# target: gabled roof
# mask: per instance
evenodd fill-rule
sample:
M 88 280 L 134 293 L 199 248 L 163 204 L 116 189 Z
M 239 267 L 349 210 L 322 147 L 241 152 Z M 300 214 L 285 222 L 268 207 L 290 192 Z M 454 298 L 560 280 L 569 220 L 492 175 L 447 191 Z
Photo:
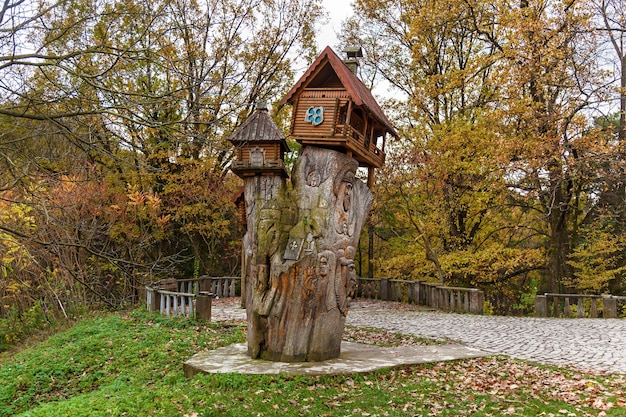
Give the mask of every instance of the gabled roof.
M 293 104 L 295 99 L 309 84 L 326 64 L 329 64 L 349 94 L 356 105 L 365 107 L 386 127 L 391 134 L 397 137 L 398 135 L 394 128 L 372 95 L 370 90 L 366 87 L 350 69 L 336 54 L 328 45 L 308 69 L 304 74 L 282 100 L 280 104 Z
M 227 139 L 235 145 L 247 143 L 274 142 L 276 141 L 281 142 L 281 146 L 287 149 L 285 136 L 268 114 L 267 105 L 259 103 L 255 112 L 244 122 L 243 122 L 236 131 Z

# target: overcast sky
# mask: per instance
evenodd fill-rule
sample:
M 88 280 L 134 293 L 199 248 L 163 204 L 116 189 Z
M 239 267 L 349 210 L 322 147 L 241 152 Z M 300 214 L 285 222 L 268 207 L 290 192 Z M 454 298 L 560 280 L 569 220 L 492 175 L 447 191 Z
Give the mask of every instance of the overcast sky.
M 328 46 L 335 48 L 338 42 L 336 34 L 341 31 L 341 23 L 351 15 L 352 8 L 351 7 L 352 0 L 323 0 L 323 4 L 329 14 L 329 22 L 323 27 L 318 35 L 318 41 L 317 43 L 320 50 Z

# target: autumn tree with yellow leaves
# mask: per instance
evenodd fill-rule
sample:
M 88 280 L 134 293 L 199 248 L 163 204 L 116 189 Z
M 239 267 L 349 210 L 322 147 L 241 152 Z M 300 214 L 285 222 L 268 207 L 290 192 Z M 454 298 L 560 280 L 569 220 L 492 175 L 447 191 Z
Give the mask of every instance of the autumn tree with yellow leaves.
M 362 0 L 355 2 L 355 17 L 345 23 L 344 42 L 364 45 L 365 51 L 363 78 L 390 85 L 389 108 L 394 111 L 404 140 L 396 144 L 392 157 L 377 191 L 380 204 L 374 217 L 379 238 L 377 259 L 381 274 L 422 279 L 430 277 L 446 284 L 478 286 L 486 291 L 490 302 L 501 312 L 512 312 L 523 292 L 534 291 L 537 283 L 541 291 L 559 292 L 576 290 L 582 232 L 596 221 L 600 195 L 608 180 L 615 180 L 623 170 L 619 149 L 593 126 L 593 116 L 607 96 L 607 79 L 597 52 L 602 38 L 595 25 L 598 16 L 587 1 L 496 1 L 465 0 L 460 2 L 395 0 L 380 2 Z M 620 262 L 607 264 L 608 274 L 619 282 L 623 276 Z M 599 167 L 612 175 L 600 179 Z M 601 260 L 606 251 L 595 252 Z
M 137 292 L 143 284 L 164 277 L 189 277 L 200 274 L 228 275 L 238 272 L 240 227 L 232 198 L 241 184 L 227 172 L 233 151 L 225 139 L 250 114 L 256 101 L 278 102 L 292 85 L 295 66 L 315 55 L 314 30 L 323 13 L 319 2 L 282 0 L 260 1 L 255 0 L 159 1 L 112 0 L 25 3 L 5 0 L 0 15 L 0 199 L 0 250 L 3 274 L 0 278 L 0 319 L 11 317 L 18 321 L 36 303 L 42 315 L 49 318 L 90 306 L 118 307 L 137 300 Z

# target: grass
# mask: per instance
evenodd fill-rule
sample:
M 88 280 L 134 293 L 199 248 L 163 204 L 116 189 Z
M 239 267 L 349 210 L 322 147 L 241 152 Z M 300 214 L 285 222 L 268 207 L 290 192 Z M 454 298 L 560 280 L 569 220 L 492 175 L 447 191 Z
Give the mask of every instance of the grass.
M 245 341 L 245 326 L 206 325 L 183 319 L 162 317 L 142 310 L 123 314 L 109 314 L 84 320 L 36 344 L 29 344 L 19 351 L 0 355 L 0 416 L 306 416 L 539 416 L 626 415 L 624 399 L 624 376 L 584 375 L 574 371 L 538 366 L 501 357 L 496 357 L 413 366 L 360 375 L 310 377 L 306 376 L 256 376 L 233 374 L 198 375 L 192 379 L 184 378 L 182 363 L 196 352 Z M 397 339 L 412 344 L 429 343 L 425 340 L 412 339 L 368 329 L 348 329 L 349 338 L 365 341 L 370 338 L 380 344 L 397 344 Z

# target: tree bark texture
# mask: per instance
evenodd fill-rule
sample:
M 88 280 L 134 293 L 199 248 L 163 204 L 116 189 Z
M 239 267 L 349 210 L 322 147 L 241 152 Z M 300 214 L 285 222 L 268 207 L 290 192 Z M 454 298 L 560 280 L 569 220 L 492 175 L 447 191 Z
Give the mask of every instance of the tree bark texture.
M 355 176 L 358 165 L 353 158 L 334 150 L 305 146 L 294 167 L 290 185 L 281 176 L 259 175 L 245 179 L 245 198 L 248 230 L 244 238 L 244 263 L 248 328 L 248 354 L 253 358 L 284 362 L 319 361 L 338 357 L 348 306 L 356 287 L 354 259 L 360 233 L 370 209 L 373 198 L 367 186 Z

